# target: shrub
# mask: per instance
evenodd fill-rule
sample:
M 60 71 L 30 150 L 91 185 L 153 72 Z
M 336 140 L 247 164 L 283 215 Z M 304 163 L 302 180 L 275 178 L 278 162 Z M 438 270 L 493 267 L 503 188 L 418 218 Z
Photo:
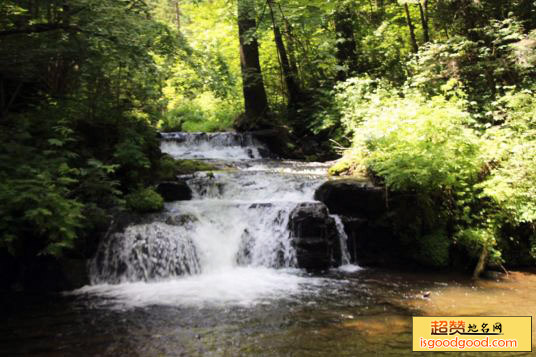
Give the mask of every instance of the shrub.
M 161 130 L 165 132 L 173 132 L 182 131 L 184 123 L 189 122 L 201 122 L 207 119 L 206 118 L 205 114 L 201 107 L 190 101 L 186 101 L 181 103 L 181 105 L 167 112 L 162 119 L 160 125 Z
M 418 240 L 418 246 L 415 252 L 415 259 L 422 264 L 428 266 L 436 268 L 446 268 L 449 264 L 449 254 L 451 243 L 449 239 L 446 239 L 448 233 L 444 230 L 438 230 L 430 234 L 424 235 Z
M 513 85 L 521 87 L 530 86 L 536 77 L 536 49 L 534 45 L 536 37 L 536 30 L 529 34 L 525 34 L 521 23 L 517 19 L 510 18 L 500 21 L 491 21 L 488 25 L 471 30 L 471 39 L 463 36 L 455 36 L 444 42 L 430 43 L 423 47 L 411 66 L 411 71 L 415 75 L 409 80 L 425 92 L 433 95 L 441 92 L 441 87 L 450 80 L 455 79 L 463 85 L 468 96 L 471 111 L 475 118 L 482 122 L 492 122 L 492 113 L 495 106 L 494 101 L 506 93 Z
M 126 198 L 127 207 L 131 210 L 138 213 L 148 213 L 157 212 L 162 210 L 164 206 L 164 200 L 154 189 L 150 188 L 144 188 L 127 195 Z
M 483 180 L 482 173 L 485 164 L 482 146 L 486 143 L 472 126 L 474 122 L 465 107 L 464 95 L 454 84 L 444 88 L 445 94 L 427 98 L 412 88 L 395 89 L 384 83 L 365 78 L 357 78 L 347 82 L 343 87 L 338 100 L 344 103 L 342 121 L 354 136 L 354 147 L 346 154 L 346 160 L 353 161 L 348 166 L 361 167 L 371 176 L 395 193 L 402 193 L 401 197 L 413 197 L 415 207 L 419 207 L 420 214 L 393 220 L 400 238 L 415 247 L 414 258 L 422 264 L 437 267 L 446 267 L 449 259 L 448 251 L 454 239 L 445 229 L 438 229 L 439 226 L 447 226 L 454 230 L 461 230 L 470 225 L 485 225 L 486 206 L 481 196 L 481 190 L 475 185 Z M 485 244 L 490 249 L 494 242 L 482 239 L 478 242 L 482 248 Z M 476 255 L 478 251 L 468 250 Z
M 480 150 L 481 141 L 475 130 L 470 128 L 471 116 L 463 109 L 463 102 L 457 98 L 447 99 L 443 96 L 437 96 L 428 100 L 414 90 L 406 90 L 401 97 L 396 90 L 383 84 L 367 79 L 357 79 L 347 84 L 340 96 L 340 100 L 348 103 L 344 111 L 343 122 L 350 131 L 354 133 L 354 152 L 358 153 L 362 165 L 375 174 L 381 176 L 389 189 L 402 191 L 415 190 L 430 192 L 439 191 L 457 192 L 476 182 L 478 174 L 483 166 L 483 160 Z
M 491 173 L 489 179 L 482 184 L 485 194 L 496 202 L 501 207 L 501 218 L 515 224 L 536 222 L 536 101 L 536 87 L 532 90 L 525 90 L 518 92 L 510 92 L 498 101 L 496 113 L 503 124 L 490 128 L 485 135 L 489 142 L 487 154 L 487 160 L 491 166 Z
M 235 119 L 240 112 L 240 104 L 234 102 L 217 98 L 211 92 L 205 92 L 194 99 L 185 99 L 181 101 L 164 115 L 160 122 L 160 127 L 162 131 L 169 132 L 177 131 L 200 132 L 209 132 L 224 131 L 231 128 Z

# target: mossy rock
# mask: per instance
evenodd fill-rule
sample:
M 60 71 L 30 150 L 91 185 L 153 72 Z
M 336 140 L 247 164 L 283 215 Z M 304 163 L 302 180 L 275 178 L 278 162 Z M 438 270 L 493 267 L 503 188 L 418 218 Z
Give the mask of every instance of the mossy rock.
M 332 166 L 328 169 L 328 174 L 331 176 L 338 176 L 346 174 L 351 170 L 351 162 L 348 160 L 340 160 L 337 162 Z
M 161 211 L 164 207 L 164 201 L 161 195 L 157 193 L 154 189 L 150 188 L 145 188 L 134 192 L 126 196 L 126 203 L 128 208 L 134 212 L 141 213 L 150 213 L 157 212 Z
M 211 164 L 202 161 L 194 160 L 176 160 L 168 155 L 164 155 L 160 162 L 160 167 L 158 172 L 158 176 L 161 181 L 171 181 L 176 179 L 180 175 L 187 175 L 192 174 L 196 172 L 203 171 L 213 171 L 218 169 L 217 167 Z

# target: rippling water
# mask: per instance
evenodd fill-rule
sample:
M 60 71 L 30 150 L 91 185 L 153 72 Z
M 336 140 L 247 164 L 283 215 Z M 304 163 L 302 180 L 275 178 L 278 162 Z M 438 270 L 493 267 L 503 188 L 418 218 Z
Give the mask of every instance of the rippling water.
M 3 296 L 3 318 L 0 330 L 0 355 L 78 356 L 83 355 L 128 356 L 386 356 L 419 355 L 411 351 L 411 315 L 536 315 L 536 274 L 516 272 L 497 280 L 485 280 L 476 284 L 459 276 L 393 272 L 371 269 L 365 269 L 352 273 L 346 273 L 335 270 L 320 278 L 311 278 L 308 288 L 293 290 L 308 276 L 296 277 L 293 285 L 281 286 L 277 276 L 272 276 L 260 283 L 268 294 L 253 304 L 227 304 L 237 298 L 242 300 L 248 289 L 241 291 L 240 280 L 234 282 L 238 296 L 220 296 L 220 304 L 198 304 L 199 289 L 208 289 L 220 278 L 207 276 L 204 285 L 186 281 L 167 292 L 167 297 L 173 302 L 175 294 L 190 294 L 195 303 L 190 305 L 163 304 L 156 284 L 154 288 L 158 300 L 152 301 L 146 296 L 140 296 L 141 305 L 132 300 L 137 285 L 122 288 L 133 290 L 125 294 L 111 288 L 108 294 L 97 296 L 90 294 L 51 296 Z M 485 353 L 459 353 L 465 356 L 485 356 Z M 276 286 L 286 290 L 279 296 L 273 292 Z M 432 292 L 429 299 L 423 298 L 424 291 Z M 530 356 L 530 352 L 509 355 Z M 218 295 L 218 286 L 214 284 L 214 294 Z M 148 294 L 143 288 L 141 294 Z
M 92 285 L 59 295 L 3 295 L 0 304 L 3 316 L 0 328 L 0 355 L 65 356 L 388 356 L 415 355 L 411 350 L 411 315 L 534 315 L 536 311 L 536 274 L 518 272 L 502 278 L 474 283 L 462 277 L 365 269 L 351 264 L 349 253 L 342 248 L 343 266 L 314 277 L 297 268 L 288 226 L 289 214 L 300 203 L 313 201 L 314 191 L 325 179 L 326 165 L 261 159 L 264 148 L 250 136 L 229 133 L 211 134 L 173 133 L 164 137 L 161 149 L 179 158 L 194 158 L 217 160 L 233 170 L 209 175 L 200 173 L 188 180 L 194 194 L 193 201 L 168 203 L 164 213 L 155 216 L 154 222 L 129 226 L 102 243 L 92 266 Z M 346 241 L 342 220 L 334 216 L 341 242 Z

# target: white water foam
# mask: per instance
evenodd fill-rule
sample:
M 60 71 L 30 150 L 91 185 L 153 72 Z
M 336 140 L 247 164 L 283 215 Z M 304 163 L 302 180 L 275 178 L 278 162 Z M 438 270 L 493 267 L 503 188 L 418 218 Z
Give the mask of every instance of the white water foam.
M 305 277 L 300 276 L 295 270 L 277 270 L 260 267 L 239 267 L 193 276 L 189 276 L 173 280 L 147 283 L 143 282 L 124 283 L 116 285 L 104 284 L 84 287 L 74 292 L 76 294 L 87 294 L 96 295 L 109 299 L 114 307 L 119 308 L 145 307 L 152 305 L 199 307 L 219 305 L 229 305 L 250 306 L 269 302 L 275 299 L 287 299 L 298 298 L 300 294 L 313 292 L 322 285 L 325 279 Z
M 177 159 L 202 159 L 231 160 L 235 161 L 244 160 L 258 159 L 262 158 L 260 151 L 263 150 L 267 152 L 263 144 L 254 139 L 250 134 L 226 133 L 168 133 L 162 134 L 161 151 L 168 154 Z
M 354 273 L 365 269 L 355 264 L 344 264 L 346 265 L 342 265 L 336 269 L 338 270 L 338 271 L 346 273 Z
M 300 203 L 313 202 L 315 189 L 326 180 L 325 165 L 258 160 L 263 146 L 248 135 L 229 133 L 209 134 L 171 133 L 163 135 L 162 150 L 177 158 L 224 159 L 227 165 L 236 167 L 239 171 L 211 174 L 197 174 L 187 182 L 193 192 L 193 201 L 166 203 L 164 213 L 152 217 L 150 223 L 133 224 L 102 242 L 92 268 L 92 285 L 76 290 L 75 294 L 93 294 L 106 298 L 119 307 L 137 307 L 154 305 L 192 306 L 223 305 L 251 305 L 277 299 L 292 298 L 304 293 L 314 292 L 325 279 L 306 277 L 296 268 L 296 253 L 290 237 L 289 225 L 290 213 Z M 340 218 L 336 217 L 337 226 L 345 247 L 347 238 Z M 347 250 L 342 252 L 344 265 L 349 266 L 349 255 Z

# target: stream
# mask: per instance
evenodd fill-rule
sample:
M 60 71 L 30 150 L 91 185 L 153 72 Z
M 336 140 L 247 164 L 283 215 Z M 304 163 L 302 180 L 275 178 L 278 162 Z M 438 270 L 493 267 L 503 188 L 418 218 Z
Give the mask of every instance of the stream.
M 319 274 L 311 274 L 299 268 L 289 226 L 290 213 L 300 204 L 314 202 L 314 192 L 326 179 L 327 164 L 284 161 L 269 158 L 268 150 L 248 134 L 221 133 L 208 134 L 164 133 L 160 149 L 176 158 L 205 160 L 223 168 L 213 173 L 199 173 L 184 178 L 193 193 L 193 200 L 167 203 L 164 212 L 151 216 L 146 222 L 129 225 L 124 231 L 114 233 L 102 242 L 90 266 L 91 284 L 75 291 L 54 295 L 13 294 L 2 296 L 3 322 L 0 326 L 0 355 L 75 356 L 388 356 L 415 355 L 411 350 L 411 316 L 476 315 L 536 315 L 536 276 L 531 272 L 515 272 L 475 283 L 463 276 L 425 272 L 402 272 L 360 267 L 352 262 L 345 243 L 347 239 L 341 219 L 333 215 L 339 234 L 342 265 Z M 482 356 L 486 353 L 459 353 Z

